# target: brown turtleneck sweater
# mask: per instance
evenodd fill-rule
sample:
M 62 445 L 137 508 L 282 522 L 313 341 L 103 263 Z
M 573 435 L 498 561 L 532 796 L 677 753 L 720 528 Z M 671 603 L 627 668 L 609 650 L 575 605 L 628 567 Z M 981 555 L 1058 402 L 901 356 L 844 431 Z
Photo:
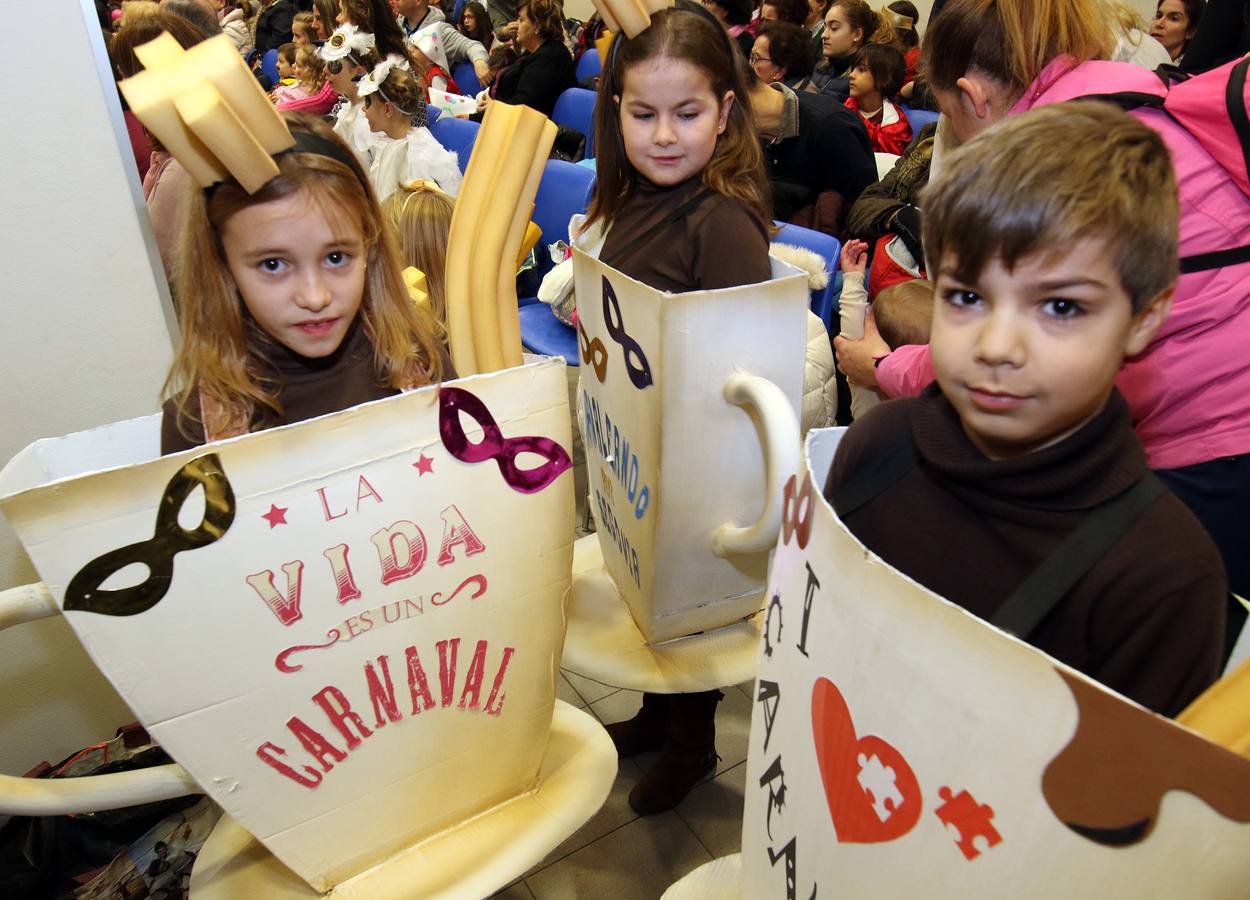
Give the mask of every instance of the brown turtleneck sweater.
M 674 293 L 717 289 L 764 282 L 771 277 L 766 224 L 739 201 L 714 192 L 686 217 L 671 224 L 623 264 L 618 265 L 618 256 L 661 220 L 705 188 L 698 176 L 670 188 L 658 186 L 639 176 L 638 192 L 625 203 L 612 222 L 599 257 L 604 263 L 653 288 Z
M 952 406 L 934 384 L 919 397 L 884 402 L 850 429 L 839 446 L 824 492 L 830 498 L 852 473 L 892 445 L 900 431 L 910 431 L 919 459 L 917 466 L 873 500 L 848 516 L 847 526 L 874 553 L 921 584 L 986 620 L 1093 508 L 1129 489 L 1147 470 L 1144 452 L 1132 431 L 1129 408 L 1117 391 L 1096 418 L 1057 444 L 1014 459 L 991 461 L 970 443 Z M 1202 526 L 1178 499 L 1169 493 L 1156 500 L 1038 627 L 1029 640 L 1039 649 L 1157 712 L 1174 716 L 1217 677 L 1222 655 L 1227 588 L 1220 556 Z
M 317 359 L 303 357 L 283 346 L 272 342 L 267 358 L 272 370 L 271 375 L 283 413 L 282 417 L 264 416 L 253 420 L 251 430 L 256 431 L 298 422 L 397 394 L 397 389 L 381 384 L 374 369 L 373 346 L 358 316 L 339 348 L 329 356 Z M 199 419 L 198 392 L 193 395 L 190 406 L 192 418 L 183 420 L 181 431 L 173 399 L 166 401 L 163 407 L 161 438 L 161 454 L 178 452 L 205 443 L 203 426 Z

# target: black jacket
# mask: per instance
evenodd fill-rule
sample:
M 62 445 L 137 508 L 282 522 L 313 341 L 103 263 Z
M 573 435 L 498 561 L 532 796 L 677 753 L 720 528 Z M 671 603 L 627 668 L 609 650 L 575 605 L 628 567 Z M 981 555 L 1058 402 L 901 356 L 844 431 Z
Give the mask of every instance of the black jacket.
M 494 94 L 495 99 L 514 105 L 526 105 L 548 116 L 552 113 L 557 99 L 566 89 L 576 86 L 575 66 L 569 52 L 560 41 L 547 40 L 536 50 L 521 57 L 499 75 Z

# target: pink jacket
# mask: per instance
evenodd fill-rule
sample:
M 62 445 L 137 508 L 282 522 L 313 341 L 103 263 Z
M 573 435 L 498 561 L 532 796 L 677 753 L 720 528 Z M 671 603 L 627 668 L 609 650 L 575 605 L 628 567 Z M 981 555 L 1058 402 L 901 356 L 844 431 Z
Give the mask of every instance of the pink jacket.
M 1136 432 L 1144 444 L 1152 469 L 1179 468 L 1250 451 L 1250 263 L 1180 276 L 1170 316 L 1144 354 L 1126 363 L 1116 384 L 1130 404 Z M 1182 257 L 1242 246 L 1250 233 L 1250 200 L 1187 132 L 1161 112 L 1142 108 L 1131 114 L 1161 133 L 1172 154 L 1180 190 L 1180 253 Z M 1159 83 L 1155 74 L 1131 64 L 1094 61 L 1077 64 L 1068 56 L 1052 60 L 1013 108 L 1011 114 L 1085 95 L 1142 90 Z M 881 361 L 876 373 L 881 389 L 891 396 L 916 394 L 934 377 L 928 347 L 907 347 Z
M 314 115 L 326 115 L 331 111 L 338 101 L 338 95 L 327 79 L 318 94 L 291 100 L 279 100 L 276 105 L 279 110 L 308 113 Z

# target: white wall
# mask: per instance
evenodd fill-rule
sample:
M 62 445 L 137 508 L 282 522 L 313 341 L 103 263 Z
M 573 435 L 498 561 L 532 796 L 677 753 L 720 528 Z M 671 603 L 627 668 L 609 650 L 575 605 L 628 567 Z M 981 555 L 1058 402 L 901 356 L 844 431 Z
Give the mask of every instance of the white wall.
M 142 196 L 90 0 L 43 0 L 23 6 L 20 40 L 11 41 L 7 51 L 10 96 L 21 98 L 22 119 L 12 119 L 0 147 L 0 167 L 5 213 L 0 219 L 0 254 L 4 283 L 0 298 L 4 325 L 0 330 L 0 414 L 0 464 L 36 438 L 59 435 L 156 410 L 159 388 L 171 356 L 173 318 L 151 237 Z M 0 633 L 0 772 L 18 775 L 44 759 L 54 761 L 86 744 L 112 735 L 115 727 L 134 718 L 87 657 L 63 620 L 58 617 Z M 9 526 L 0 519 L 0 589 L 38 579 Z M 49 48 L 56 48 L 54 66 L 49 63 Z

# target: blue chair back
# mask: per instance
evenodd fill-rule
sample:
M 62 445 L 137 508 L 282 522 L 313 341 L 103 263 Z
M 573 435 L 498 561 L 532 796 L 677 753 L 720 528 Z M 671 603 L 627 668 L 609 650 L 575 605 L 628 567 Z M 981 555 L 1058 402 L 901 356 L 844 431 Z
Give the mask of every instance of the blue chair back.
M 568 224 L 572 215 L 586 212 L 592 194 L 596 178 L 595 172 L 585 167 L 564 161 L 552 159 L 545 164 L 544 172 L 536 193 L 533 219 L 542 230 L 541 244 L 545 246 L 560 240 L 569 241 Z
M 901 104 L 899 105 L 911 124 L 914 133 L 918 133 L 924 125 L 937 121 L 940 113 L 921 108 L 912 108 Z
M 589 48 L 583 52 L 577 63 L 576 74 L 576 81 L 580 84 L 588 78 L 601 74 L 602 66 L 598 50 L 594 48 Z
M 832 321 L 834 310 L 834 298 L 839 291 L 835 291 L 835 282 L 838 271 L 841 242 L 836 238 L 827 234 L 792 224 L 776 223 L 781 229 L 772 239 L 775 243 L 782 243 L 800 247 L 818 254 L 825 262 L 825 267 L 828 274 L 828 283 L 824 289 L 812 292 L 811 310 L 824 322 L 827 331 L 833 334 Z
M 464 7 L 469 0 L 456 0 L 453 7 L 453 12 L 449 21 L 454 25 L 459 24 Z
M 469 96 L 475 96 L 481 91 L 482 87 L 471 62 L 465 61 L 456 65 L 452 68 L 451 75 L 462 95 Z
M 474 144 L 480 127 L 478 123 L 467 119 L 461 119 L 448 115 L 440 115 L 429 123 L 429 131 L 443 147 L 457 153 L 459 167 L 462 173 L 466 172 Z
M 277 49 L 270 49 L 263 54 L 260 68 L 261 74 L 265 76 L 269 81 L 272 88 L 277 87 L 280 81 L 280 77 L 278 69 L 278 53 Z
M 551 118 L 557 124 L 575 129 L 586 136 L 586 157 L 594 157 L 594 138 L 593 129 L 596 93 L 592 91 L 576 87 L 565 90 L 556 101 Z

